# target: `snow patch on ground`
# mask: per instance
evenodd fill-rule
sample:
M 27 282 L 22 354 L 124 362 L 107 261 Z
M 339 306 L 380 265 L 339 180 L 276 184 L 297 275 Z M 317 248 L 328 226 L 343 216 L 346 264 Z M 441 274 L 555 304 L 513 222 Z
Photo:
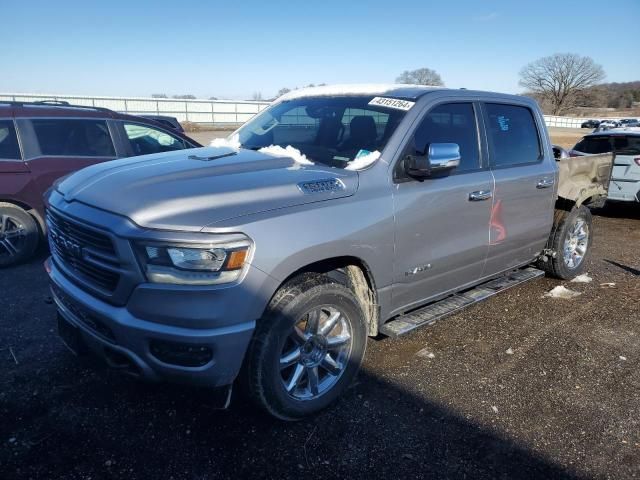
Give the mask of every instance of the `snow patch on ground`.
M 432 359 L 435 358 L 435 354 L 429 351 L 428 348 L 424 348 L 422 349 L 415 354 L 420 357 Z
M 359 156 L 349 163 L 345 168 L 347 170 L 358 170 L 363 169 L 369 166 L 379 159 L 381 153 L 376 150 L 367 154 Z
M 301 164 L 310 165 L 314 164 L 301 152 L 297 149 L 289 145 L 285 148 L 278 145 L 270 145 L 270 146 L 259 149 L 259 152 L 276 157 L 287 157 L 291 158 L 296 162 Z
M 600 284 L 600 287 L 605 288 L 615 288 L 616 284 L 613 282 L 605 282 Z
M 592 282 L 592 278 L 586 274 L 581 274 L 572 279 L 571 282 L 578 283 L 588 283 Z
M 582 294 L 579 292 L 573 291 L 561 285 L 555 287 L 544 295 L 546 297 L 556 298 L 569 299 L 574 298 Z
M 216 138 L 211 141 L 210 146 L 218 148 L 228 148 L 235 151 L 239 150 L 241 147 L 238 134 L 237 134 L 224 138 Z
M 513 349 L 512 348 L 508 348 L 506 351 L 506 354 L 511 355 L 515 354 L 514 353 Z

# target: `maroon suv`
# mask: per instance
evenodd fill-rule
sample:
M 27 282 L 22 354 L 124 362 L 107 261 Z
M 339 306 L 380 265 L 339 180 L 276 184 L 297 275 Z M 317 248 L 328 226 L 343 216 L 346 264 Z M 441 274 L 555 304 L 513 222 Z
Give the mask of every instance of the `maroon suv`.
M 201 147 L 198 143 L 181 133 L 149 119 L 117 113 L 108 109 L 41 102 L 29 103 L 0 101 L 0 267 L 13 264 L 32 256 L 45 229 L 42 196 L 55 180 L 81 168 L 97 163 L 120 158 L 190 148 Z

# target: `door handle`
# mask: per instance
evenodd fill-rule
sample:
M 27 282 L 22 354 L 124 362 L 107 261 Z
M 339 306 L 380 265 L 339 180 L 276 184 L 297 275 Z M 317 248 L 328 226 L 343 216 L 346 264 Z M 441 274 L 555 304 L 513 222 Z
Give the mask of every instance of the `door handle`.
M 491 198 L 492 198 L 492 194 L 491 190 L 478 190 L 480 191 L 475 191 L 470 193 L 469 196 L 469 201 L 480 201 L 487 200 Z
M 539 189 L 548 188 L 554 185 L 555 182 L 554 179 L 546 178 L 544 178 L 537 181 L 537 188 Z

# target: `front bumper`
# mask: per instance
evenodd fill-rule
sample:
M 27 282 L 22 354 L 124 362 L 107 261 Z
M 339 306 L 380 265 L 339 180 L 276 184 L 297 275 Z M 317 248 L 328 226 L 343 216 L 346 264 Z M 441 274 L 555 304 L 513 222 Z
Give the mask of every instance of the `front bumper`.
M 113 305 L 96 298 L 78 287 L 65 276 L 52 260 L 48 259 L 45 265 L 50 278 L 52 295 L 61 316 L 78 330 L 83 344 L 109 364 L 141 378 L 153 381 L 165 380 L 204 386 L 218 387 L 231 384 L 237 376 L 255 326 L 254 320 L 216 326 L 207 325 L 202 328 L 172 325 L 150 321 L 133 315 L 126 307 Z M 200 347 L 211 352 L 211 358 L 205 364 L 197 366 L 183 366 L 162 361 L 152 351 L 152 345 L 160 342 L 171 345 Z M 186 313 L 190 308 L 189 301 L 193 299 L 188 295 L 170 295 L 172 312 L 183 308 Z M 157 303 L 149 306 L 152 311 L 159 308 Z

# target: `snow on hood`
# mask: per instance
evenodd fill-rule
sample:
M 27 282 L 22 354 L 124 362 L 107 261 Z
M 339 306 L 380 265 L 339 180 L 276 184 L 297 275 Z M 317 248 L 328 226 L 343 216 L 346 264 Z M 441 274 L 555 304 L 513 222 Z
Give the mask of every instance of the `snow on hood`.
M 210 144 L 211 147 L 221 148 L 225 148 L 229 149 L 233 151 L 238 151 L 241 147 L 238 134 L 234 134 L 224 138 L 216 138 L 211 141 Z
M 353 196 L 358 187 L 358 173 L 319 165 L 306 165 L 293 160 L 289 152 L 284 156 L 276 156 L 241 148 L 236 154 L 219 157 L 222 148 L 203 147 L 194 149 L 122 159 L 96 164 L 76 172 L 57 185 L 56 189 L 67 202 L 81 202 L 128 218 L 143 228 L 170 230 L 197 231 L 221 221 L 267 211 Z M 301 191 L 300 184 L 323 182 L 331 179 L 339 180 L 344 189 L 317 191 L 311 195 Z
M 378 150 L 370 152 L 363 155 L 359 155 L 344 168 L 347 170 L 360 170 L 365 168 L 371 165 L 376 162 L 379 158 L 381 154 Z
M 289 145 L 285 148 L 278 145 L 272 145 L 258 149 L 259 152 L 276 157 L 287 157 L 293 159 L 295 162 L 306 165 L 313 165 L 313 162 L 308 159 L 301 151 Z

